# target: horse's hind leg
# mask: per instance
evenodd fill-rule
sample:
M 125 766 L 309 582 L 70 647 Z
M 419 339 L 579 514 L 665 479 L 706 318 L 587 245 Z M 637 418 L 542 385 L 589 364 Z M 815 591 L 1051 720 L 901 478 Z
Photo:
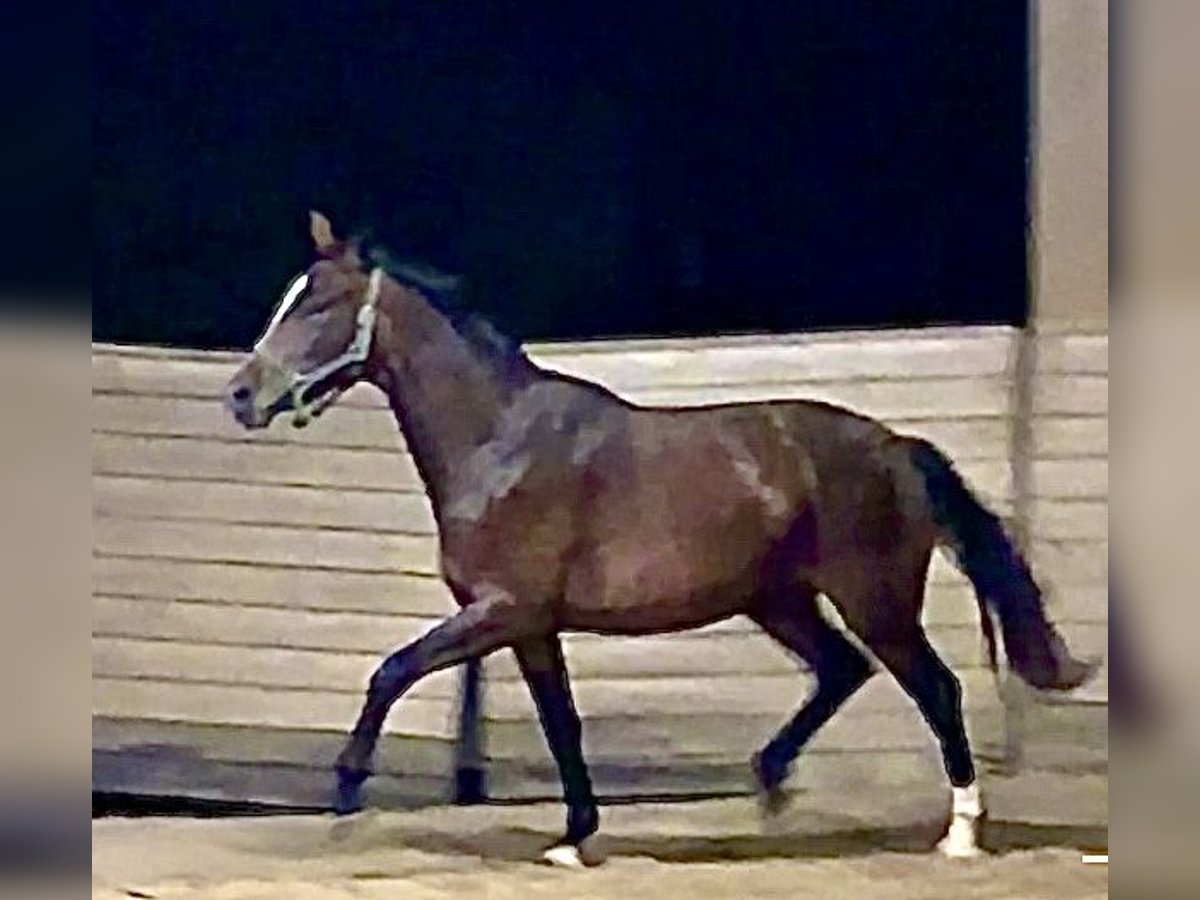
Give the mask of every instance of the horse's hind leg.
M 514 650 L 520 669 L 533 697 L 549 747 L 558 767 L 568 810 L 566 832 L 563 839 L 544 853 L 544 860 L 556 865 L 577 866 L 586 862 L 582 851 L 585 841 L 599 829 L 599 813 L 582 750 L 581 722 L 574 706 L 560 640 L 556 634 L 516 644 Z
M 772 638 L 808 664 L 817 676 L 817 687 L 807 701 L 754 758 L 753 765 L 758 785 L 768 811 L 776 813 L 786 799 L 782 785 L 796 756 L 815 733 L 871 675 L 871 665 L 858 649 L 824 619 L 817 606 L 815 591 L 805 590 L 768 597 L 759 603 L 750 615 Z
M 953 791 L 953 815 L 949 830 L 938 846 L 948 856 L 964 857 L 976 855 L 979 822 L 984 813 L 962 714 L 962 692 L 960 682 L 930 645 L 919 620 L 920 598 L 923 588 L 923 571 L 915 598 L 891 594 L 843 607 L 843 615 L 848 625 L 863 641 L 912 698 L 939 740 L 944 764 Z

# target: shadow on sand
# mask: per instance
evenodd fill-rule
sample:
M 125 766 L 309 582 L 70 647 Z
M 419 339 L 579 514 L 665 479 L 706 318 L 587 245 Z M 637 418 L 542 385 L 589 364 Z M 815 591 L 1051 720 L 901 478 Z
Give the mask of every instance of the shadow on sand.
M 931 853 L 944 830 L 941 822 L 930 822 L 897 829 L 852 829 L 814 834 L 750 834 L 719 836 L 675 835 L 601 835 L 597 840 L 598 849 L 605 857 L 644 857 L 667 863 L 697 863 L 776 859 L 830 859 L 872 855 L 885 852 L 913 854 Z M 460 835 L 406 832 L 397 836 L 397 846 L 428 853 L 478 856 L 487 860 L 519 862 L 535 860 L 557 835 L 525 828 L 497 827 Z M 1077 850 L 1082 853 L 1106 852 L 1109 831 L 1103 826 L 1048 825 L 996 820 L 986 822 L 981 843 L 989 853 L 998 854 L 1052 848 Z

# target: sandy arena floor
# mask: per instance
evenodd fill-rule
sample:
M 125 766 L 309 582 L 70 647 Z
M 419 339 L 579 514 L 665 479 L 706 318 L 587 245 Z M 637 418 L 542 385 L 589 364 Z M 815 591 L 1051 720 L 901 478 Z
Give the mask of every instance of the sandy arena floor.
M 986 782 L 991 817 L 984 841 L 993 853 L 975 861 L 953 862 L 930 853 L 947 800 L 936 789 L 904 797 L 856 798 L 804 795 L 774 824 L 764 825 L 750 799 L 605 807 L 600 851 L 608 857 L 604 865 L 582 872 L 551 869 L 535 863 L 539 850 L 559 832 L 562 813 L 558 806 L 444 808 L 405 813 L 367 812 L 344 821 L 320 816 L 225 819 L 104 819 L 93 822 L 93 896 L 105 900 L 128 897 L 311 900 L 322 898 L 399 898 L 418 900 L 480 896 L 491 900 L 557 898 L 633 900 L 640 895 L 649 898 L 880 898 L 912 900 L 931 898 L 1103 898 L 1110 892 L 1107 867 L 1082 864 L 1081 851 L 1107 852 L 1107 777 L 1047 774 Z

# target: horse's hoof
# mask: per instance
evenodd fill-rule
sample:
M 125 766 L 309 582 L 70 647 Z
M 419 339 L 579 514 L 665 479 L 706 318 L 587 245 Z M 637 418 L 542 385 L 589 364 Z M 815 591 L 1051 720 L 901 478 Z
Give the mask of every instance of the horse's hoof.
M 764 818 L 775 818 L 784 813 L 790 804 L 790 795 L 782 789 L 776 789 L 760 793 L 758 798 L 760 811 Z
M 337 767 L 337 782 L 334 801 L 334 813 L 339 816 L 346 816 L 362 811 L 364 807 L 362 786 L 369 776 L 368 772 Z
M 764 758 L 764 753 L 755 753 L 752 759 L 752 768 L 754 773 L 760 810 L 764 817 L 774 817 L 783 812 L 790 802 L 790 795 L 781 787 L 786 776 L 786 771 L 779 771 Z
M 556 845 L 543 852 L 541 860 L 552 866 L 570 869 L 582 869 L 586 867 L 579 849 L 570 845 Z
M 982 851 L 976 845 L 972 844 L 961 845 L 947 838 L 943 838 L 938 845 L 939 852 L 948 859 L 972 859 L 977 858 L 982 855 Z
M 542 860 L 545 864 L 560 868 L 579 870 L 600 864 L 603 860 L 595 851 L 594 845 L 591 839 L 586 839 L 578 845 L 563 843 L 557 844 L 549 848 L 542 853 Z
M 978 841 L 980 829 L 980 820 L 957 816 L 952 819 L 946 835 L 938 842 L 937 850 L 944 856 L 951 859 L 971 859 L 979 857 L 982 853 Z

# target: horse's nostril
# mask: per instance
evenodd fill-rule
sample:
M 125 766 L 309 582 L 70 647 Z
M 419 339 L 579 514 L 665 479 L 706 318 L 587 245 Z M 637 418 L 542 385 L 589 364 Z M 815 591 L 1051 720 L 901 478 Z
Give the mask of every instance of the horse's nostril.
M 249 387 L 242 385 L 244 386 L 239 386 L 232 391 L 231 398 L 238 403 L 245 403 L 250 399 L 251 391 Z

